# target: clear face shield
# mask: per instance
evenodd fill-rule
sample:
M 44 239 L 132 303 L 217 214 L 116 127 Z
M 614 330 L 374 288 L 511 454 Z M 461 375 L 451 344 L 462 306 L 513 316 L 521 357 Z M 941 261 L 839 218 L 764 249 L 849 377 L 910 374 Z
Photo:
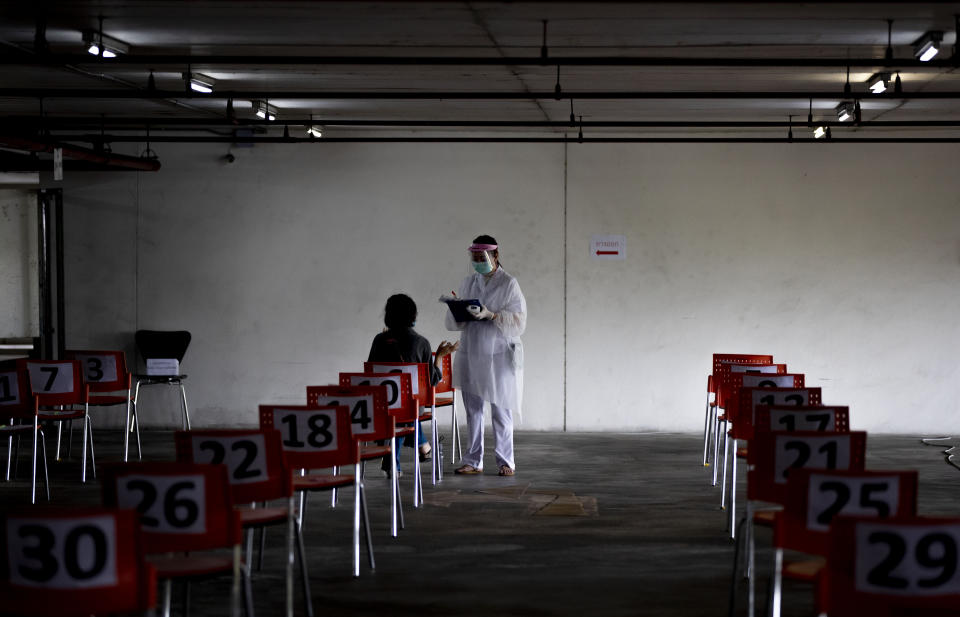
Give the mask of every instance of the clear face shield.
M 474 244 L 469 247 L 469 251 L 472 270 L 484 275 L 489 274 L 495 270 L 496 264 L 494 253 L 497 249 L 497 245 L 479 244 Z

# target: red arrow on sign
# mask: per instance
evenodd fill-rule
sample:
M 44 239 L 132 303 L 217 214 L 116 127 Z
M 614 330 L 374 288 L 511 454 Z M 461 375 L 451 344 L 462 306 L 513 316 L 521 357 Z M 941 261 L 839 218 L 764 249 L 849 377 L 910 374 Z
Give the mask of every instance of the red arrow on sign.
M 596 255 L 618 255 L 620 251 L 598 251 L 600 250 L 596 251 Z

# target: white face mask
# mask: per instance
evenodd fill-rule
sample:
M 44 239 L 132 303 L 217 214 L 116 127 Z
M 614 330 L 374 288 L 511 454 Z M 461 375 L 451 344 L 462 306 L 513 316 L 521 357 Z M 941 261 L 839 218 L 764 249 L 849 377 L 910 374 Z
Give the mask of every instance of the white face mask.
M 494 270 L 491 264 L 485 261 L 482 262 L 472 262 L 473 267 L 475 271 L 479 273 L 484 275 L 488 274 Z
M 490 251 L 485 251 L 481 252 L 471 252 L 471 265 L 476 272 L 485 275 L 493 272 L 495 268 L 493 256 L 492 256 Z M 482 256 L 483 260 L 477 260 L 478 256 Z

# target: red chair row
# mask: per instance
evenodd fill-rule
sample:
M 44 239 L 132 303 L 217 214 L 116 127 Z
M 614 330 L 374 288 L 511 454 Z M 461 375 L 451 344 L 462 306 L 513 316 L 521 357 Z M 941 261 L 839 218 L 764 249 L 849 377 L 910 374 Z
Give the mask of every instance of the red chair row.
M 816 582 L 817 613 L 841 616 L 866 614 L 885 616 L 914 615 L 934 611 L 960 615 L 960 550 L 960 519 L 928 519 L 917 516 L 917 475 L 916 471 L 865 470 L 866 433 L 850 431 L 849 407 L 822 405 L 820 388 L 806 388 L 796 375 L 792 383 L 778 382 L 788 376 L 785 365 L 774 365 L 771 356 L 740 356 L 754 363 L 731 369 L 738 358 L 724 354 L 728 367 L 719 369 L 716 356 L 713 383 L 724 383 L 706 409 L 731 423 L 724 459 L 731 459 L 730 522 L 734 520 L 737 454 L 747 456 L 747 513 L 742 522 L 745 533 L 738 533 L 731 523 L 731 533 L 745 545 L 748 586 L 748 615 L 755 614 L 755 524 L 773 527 L 774 561 L 771 574 L 771 614 L 779 617 L 784 579 Z M 784 551 L 802 552 L 808 558 L 786 561 Z M 731 588 L 730 614 L 735 613 L 736 585 Z M 704 438 L 714 437 L 719 444 L 719 424 Z M 769 372 L 747 377 L 759 368 Z M 737 573 L 738 545 L 733 567 Z

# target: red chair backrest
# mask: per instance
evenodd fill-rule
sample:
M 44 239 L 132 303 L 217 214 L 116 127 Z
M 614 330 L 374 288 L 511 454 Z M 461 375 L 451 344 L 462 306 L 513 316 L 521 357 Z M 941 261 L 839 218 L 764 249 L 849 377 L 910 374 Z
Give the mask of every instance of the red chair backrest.
M 227 466 L 232 498 L 234 505 L 285 498 L 293 495 L 292 476 L 285 463 L 280 433 L 274 430 L 235 429 L 231 430 L 208 430 L 176 431 L 175 436 L 177 460 L 182 462 L 223 464 Z
M 715 353 L 712 357 L 712 371 L 715 376 L 722 371 L 724 366 L 733 364 L 748 365 L 773 364 L 773 355 L 751 354 L 737 354 Z
M 733 431 L 735 437 L 748 440 L 752 438 L 755 421 L 755 410 L 757 406 L 762 404 L 773 405 L 819 405 L 822 399 L 821 388 L 795 388 L 741 387 L 739 391 L 739 399 L 733 419 L 734 424 Z
M 866 439 L 866 432 L 831 433 L 799 432 L 756 432 L 749 448 L 748 457 L 747 490 L 748 499 L 765 501 L 783 504 L 786 498 L 788 473 L 794 469 L 843 470 L 863 470 L 864 466 Z
M 845 406 L 789 406 L 779 405 L 775 406 L 761 405 L 756 408 L 756 423 L 755 432 L 769 432 L 780 431 L 793 432 L 798 431 L 821 432 L 849 432 L 850 428 L 849 417 L 849 408 Z
M 447 354 L 441 358 L 441 379 L 434 387 L 434 392 L 437 393 L 455 392 L 452 380 L 452 354 Z M 436 355 L 435 353 L 431 355 L 434 359 Z
M 740 415 L 740 391 L 744 388 L 756 387 L 761 388 L 804 388 L 804 375 L 795 373 L 773 374 L 759 374 L 735 373 L 730 376 L 720 395 L 727 417 L 735 421 Z
M 359 445 L 352 433 L 349 408 L 345 405 L 316 407 L 289 405 L 259 405 L 260 429 L 278 430 L 288 467 L 300 469 L 316 469 L 355 464 L 359 462 Z
M 914 471 L 815 471 L 799 469 L 791 472 L 787 481 L 787 498 L 782 512 L 778 514 L 774 534 L 774 544 L 778 547 L 827 557 L 829 549 L 829 534 L 830 524 L 835 516 L 852 516 L 878 518 L 916 516 L 918 472 Z
M 14 417 L 21 418 L 33 416 L 35 412 L 35 406 L 26 371 L 18 369 L 17 361 L 8 361 L 0 362 L 0 422 L 4 422 L 8 419 Z
M 68 508 L 40 507 L 0 514 L 0 595 L 3 599 L 0 609 L 6 614 L 66 617 L 102 614 L 144 612 L 156 605 L 156 578 L 154 570 L 145 561 L 141 534 L 135 511 L 72 506 Z
M 838 517 L 830 528 L 830 549 L 825 570 L 822 577 L 821 606 L 832 617 L 943 615 L 960 615 L 960 518 L 929 518 L 919 517 L 882 520 Z
M 743 354 L 713 354 L 713 362 L 712 373 L 714 380 L 713 386 L 718 398 L 718 403 L 722 407 L 724 402 L 721 399 L 723 390 L 731 374 L 731 365 L 768 365 L 773 364 L 773 355 Z
M 37 399 L 40 406 L 79 405 L 84 404 L 87 399 L 88 387 L 83 382 L 80 363 L 74 360 L 36 360 L 20 359 L 18 363 L 18 369 L 25 371 L 28 376 L 31 391 Z
M 363 372 L 361 373 L 339 373 L 339 381 L 341 386 L 379 386 L 385 388 L 387 411 L 399 422 L 415 422 L 418 411 L 418 407 L 411 394 L 411 376 L 407 373 L 381 373 Z
M 131 385 L 131 376 L 126 367 L 125 360 L 125 355 L 123 351 L 102 350 L 69 350 L 65 352 L 67 359 L 74 359 L 80 362 L 82 369 L 82 376 L 85 383 L 89 384 L 91 392 L 112 392 L 130 389 Z
M 387 362 L 369 362 L 364 362 L 364 372 L 386 373 L 405 372 L 411 375 L 412 396 L 418 401 L 421 406 L 432 406 L 434 401 L 434 389 L 430 384 L 430 372 L 427 363 Z
M 384 386 L 348 386 L 331 385 L 327 386 L 307 386 L 307 406 L 334 406 L 342 404 L 349 406 L 353 435 L 361 441 L 393 439 L 395 431 L 395 420 L 387 411 L 387 392 Z
M 241 542 L 241 523 L 239 513 L 233 508 L 226 466 L 183 462 L 135 462 L 113 464 L 104 466 L 103 499 L 105 506 L 136 510 L 140 515 L 146 553 L 186 552 L 233 546 Z

